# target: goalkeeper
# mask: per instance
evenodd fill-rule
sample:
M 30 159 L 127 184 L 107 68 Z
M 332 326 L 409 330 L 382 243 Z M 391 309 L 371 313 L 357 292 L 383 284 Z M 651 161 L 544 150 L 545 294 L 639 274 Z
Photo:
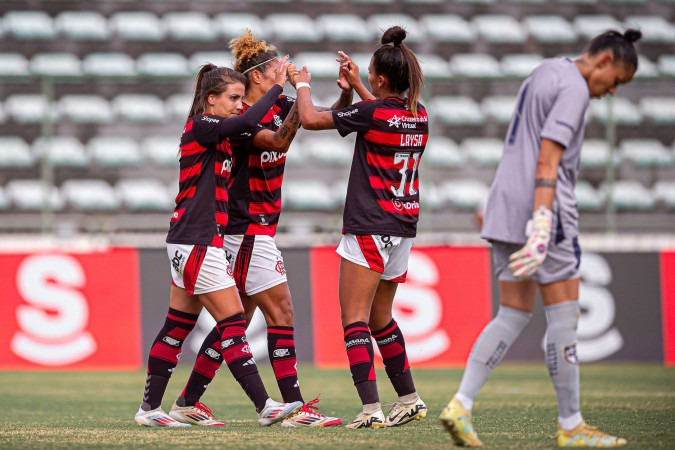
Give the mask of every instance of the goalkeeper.
M 506 137 L 502 159 L 497 170 L 485 210 L 482 237 L 491 242 L 494 266 L 499 283 L 500 306 L 496 316 L 485 328 L 474 344 L 458 391 L 441 414 L 441 421 L 459 446 L 482 446 L 470 421 L 473 401 L 493 370 L 531 318 L 538 288 L 542 296 L 547 322 L 545 341 L 545 359 L 558 399 L 558 431 L 556 439 L 559 446 L 591 447 L 612 447 L 625 445 L 626 440 L 605 434 L 586 424 L 581 415 L 579 401 L 579 372 L 576 348 L 576 331 L 579 315 L 579 268 L 581 252 L 578 242 L 578 213 L 574 190 L 579 171 L 581 150 L 584 134 L 584 117 L 590 99 L 614 93 L 618 85 L 630 82 L 637 69 L 638 59 L 633 43 L 641 37 L 640 31 L 628 30 L 624 32 L 608 31 L 594 38 L 581 56 L 574 60 L 567 58 L 545 60 L 521 85 L 515 111 Z

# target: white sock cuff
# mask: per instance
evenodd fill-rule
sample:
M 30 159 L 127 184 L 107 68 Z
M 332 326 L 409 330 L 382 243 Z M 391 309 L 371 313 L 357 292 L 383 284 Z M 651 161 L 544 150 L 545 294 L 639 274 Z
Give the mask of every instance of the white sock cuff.
M 583 420 L 581 413 L 578 412 L 567 418 L 558 417 L 558 421 L 562 428 L 569 431 L 577 427 Z
M 466 410 L 470 411 L 472 410 L 474 401 L 472 399 L 465 395 L 459 392 L 457 392 L 454 396 L 455 400 L 456 398 Z
M 367 414 L 371 414 L 381 409 L 381 404 L 379 402 L 375 403 L 367 404 L 363 405 L 363 412 Z

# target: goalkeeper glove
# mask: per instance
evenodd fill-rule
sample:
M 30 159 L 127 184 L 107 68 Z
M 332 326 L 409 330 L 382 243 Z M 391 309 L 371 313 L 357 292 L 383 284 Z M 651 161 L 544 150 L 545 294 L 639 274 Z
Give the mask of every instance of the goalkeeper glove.
M 533 214 L 532 218 L 527 225 L 527 231 L 532 230 L 528 234 L 528 239 L 526 244 L 519 250 L 510 255 L 508 267 L 516 278 L 526 278 L 533 275 L 546 258 L 547 248 L 549 242 L 552 223 L 552 212 L 544 206 L 540 206 Z

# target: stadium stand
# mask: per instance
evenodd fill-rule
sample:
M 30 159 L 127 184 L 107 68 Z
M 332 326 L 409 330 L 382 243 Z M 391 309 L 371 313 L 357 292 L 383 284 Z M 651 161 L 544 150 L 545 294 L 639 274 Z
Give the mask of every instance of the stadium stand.
M 16 0 L 0 4 L 0 200 L 0 209 L 13 213 L 12 224 L 20 223 L 21 214 L 42 209 L 44 192 L 40 177 L 45 154 L 53 167 L 56 183 L 49 200 L 58 214 L 87 210 L 68 181 L 99 181 L 97 190 L 117 199 L 113 209 L 100 208 L 97 214 L 109 229 L 165 231 L 178 176 L 176 160 L 178 138 L 192 100 L 196 68 L 207 62 L 230 66 L 233 59 L 226 42 L 248 27 L 313 72 L 312 96 L 326 107 L 337 99 L 335 50 L 345 50 L 360 67 L 363 78 L 381 28 L 404 23 L 409 33 L 407 41 L 420 57 L 427 84 L 422 96 L 430 114 L 432 132 L 422 166 L 422 211 L 440 217 L 448 213 L 465 217 L 484 200 L 495 170 L 520 82 L 545 58 L 576 55 L 589 38 L 610 27 L 639 26 L 645 35 L 640 45 L 640 68 L 634 82 L 620 89 L 611 103 L 616 130 L 612 153 L 606 139 L 607 101 L 591 101 L 577 195 L 585 215 L 601 217 L 609 205 L 617 207 L 620 230 L 623 216 L 654 230 L 672 228 L 675 169 L 675 96 L 671 88 L 675 72 L 675 32 L 672 0 L 279 0 L 190 2 L 179 0 L 88 2 L 81 0 L 54 0 L 39 2 Z M 300 132 L 288 154 L 284 208 L 290 214 L 281 220 L 280 230 L 304 229 L 336 231 L 352 154 L 353 140 L 343 140 L 335 133 Z M 611 162 L 617 178 L 611 205 L 603 182 Z M 474 230 L 470 220 L 458 220 L 444 225 L 450 230 Z M 421 230 L 434 219 L 422 219 Z M 140 192 L 137 204 L 130 192 Z M 113 220 L 116 214 L 124 214 L 124 220 Z

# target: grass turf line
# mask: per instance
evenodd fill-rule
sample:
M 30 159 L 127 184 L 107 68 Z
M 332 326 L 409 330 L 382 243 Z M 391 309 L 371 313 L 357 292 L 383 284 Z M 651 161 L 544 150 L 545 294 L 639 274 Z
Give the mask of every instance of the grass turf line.
M 343 427 L 320 429 L 284 429 L 278 425 L 267 428 L 258 427 L 255 412 L 249 400 L 225 368 L 215 379 L 203 399 L 213 410 L 216 416 L 228 424 L 226 428 L 153 429 L 136 427 L 133 418 L 141 399 L 145 376 L 143 372 L 98 373 L 92 372 L 0 372 L 0 448 L 159 448 L 313 449 L 350 448 L 399 449 L 450 448 L 451 441 L 438 422 L 438 414 L 459 384 L 462 370 L 413 370 L 417 389 L 429 408 L 427 419 L 398 428 L 379 430 L 348 430 Z M 675 368 L 668 369 L 652 364 L 589 364 L 582 366 L 582 410 L 587 421 L 604 431 L 627 438 L 630 448 L 672 448 L 675 436 Z M 537 364 L 506 364 L 499 366 L 477 399 L 474 411 L 474 423 L 481 439 L 492 448 L 553 448 L 557 413 L 554 392 L 543 363 Z M 346 424 L 359 412 L 360 404 L 347 369 L 324 371 L 301 365 L 299 369 L 303 395 L 308 401 L 321 392 L 321 413 L 341 417 Z M 173 376 L 162 406 L 167 412 L 189 376 L 189 369 L 179 368 Z M 395 402 L 396 396 L 383 371 L 377 370 L 382 403 Z M 272 399 L 281 400 L 269 366 L 261 366 L 261 372 Z

